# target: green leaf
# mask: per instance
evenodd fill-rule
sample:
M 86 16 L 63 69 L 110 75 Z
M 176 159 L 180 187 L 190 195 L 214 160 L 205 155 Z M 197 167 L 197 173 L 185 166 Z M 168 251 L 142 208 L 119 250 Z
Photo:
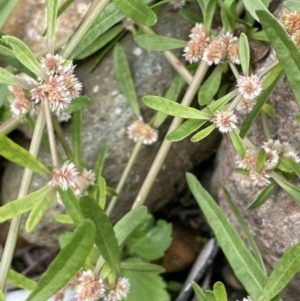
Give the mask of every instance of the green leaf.
M 104 164 L 105 159 L 107 152 L 107 148 L 105 145 L 101 150 L 97 158 L 97 160 L 94 166 L 94 168 L 93 170 L 96 176 L 96 180 L 95 182 L 97 183 L 99 178 L 101 177 L 102 171 Z
M 216 237 L 216 238 L 235 274 L 253 300 L 257 300 L 267 279 L 262 270 L 250 252 L 246 247 L 236 231 L 213 199 L 193 175 L 188 173 L 186 177 L 190 189 L 197 201 Z
M 40 201 L 34 206 L 29 215 L 26 222 L 26 230 L 28 233 L 33 231 L 42 218 L 45 212 L 49 206 L 52 199 L 50 198 L 45 198 Z
M 205 296 L 207 300 L 208 301 L 216 301 L 216 299 L 214 293 L 211 291 L 205 291 Z
M 262 148 L 259 150 L 256 166 L 256 171 L 259 172 L 262 170 L 264 164 L 266 159 L 266 155 L 267 155 L 265 150 L 266 149 Z
M 101 207 L 97 204 L 95 200 L 88 196 L 82 196 L 79 201 L 79 205 L 82 213 L 85 218 L 91 219 L 94 223 L 96 227 L 96 233 L 95 242 L 101 254 L 109 266 L 116 272 L 120 272 L 120 258 L 118 242 L 113 228 L 107 216 Z
M 210 1 L 206 3 L 204 14 L 204 21 L 203 21 L 205 29 L 208 31 L 206 32 L 210 32 L 212 23 L 213 16 L 215 15 L 216 6 L 217 2 L 216 0 L 210 0 Z
M 60 223 L 65 224 L 74 224 L 74 222 L 70 215 L 64 214 L 55 214 L 54 217 L 55 220 Z
M 288 158 L 284 157 L 279 157 L 279 159 L 278 163 L 276 167 L 277 169 L 282 171 L 284 172 L 291 173 L 293 172 L 293 168 L 290 165 L 288 161 Z
M 46 300 L 53 295 L 68 283 L 71 278 L 76 274 L 83 265 L 94 244 L 95 238 L 95 227 L 92 221 L 86 220 L 79 225 L 75 230 L 71 240 L 66 246 L 62 248 L 60 252 L 51 263 L 46 271 L 40 279 L 36 288 L 31 293 L 27 299 L 27 301 L 37 301 Z
M 232 91 L 209 105 L 208 108 L 209 109 L 213 112 L 216 113 L 216 111 L 223 109 L 223 108 L 232 98 L 236 97 L 239 93 L 237 89 L 233 91 Z M 207 108 L 206 108 L 202 111 L 207 112 L 208 112 Z
M 292 279 L 295 275 L 300 269 L 300 243 L 298 243 L 291 247 L 280 259 L 276 265 L 268 279 L 262 292 L 258 300 L 259 301 L 267 301 L 271 300 L 283 290 Z
M 42 68 L 40 64 L 33 53 L 31 51 L 27 45 L 17 38 L 12 36 L 10 36 L 4 35 L 6 36 L 2 36 L 2 38 L 6 44 L 7 44 L 12 48 L 13 52 L 19 61 L 31 71 L 38 76 L 42 74 L 43 72 Z
M 246 147 L 242 139 L 239 134 L 238 134 L 236 130 L 234 130 L 229 133 L 230 135 L 231 140 L 234 147 L 238 155 L 242 158 L 245 156 L 246 152 Z
M 272 172 L 272 177 L 277 184 L 284 190 L 299 204 L 300 204 L 300 189 L 292 184 L 282 177 L 278 175 L 274 172 Z
M 182 140 L 198 129 L 204 124 L 208 121 L 205 120 L 189 119 L 188 119 L 179 126 L 179 127 L 169 134 L 168 133 L 167 139 L 174 142 L 176 141 L 180 141 Z
M 141 117 L 140 109 L 133 81 L 132 76 L 125 52 L 121 44 L 116 44 L 114 51 L 114 67 L 115 75 L 117 79 L 119 85 L 122 92 L 126 98 L 133 111 L 137 117 Z
M 248 227 L 246 222 L 239 211 L 236 205 L 233 201 L 229 192 L 224 188 L 223 187 L 223 191 L 227 201 L 239 224 L 246 236 L 247 240 L 251 247 L 253 253 L 262 270 L 263 270 L 265 275 L 267 275 L 266 269 L 261 254 L 257 245 Z
M 20 0 L 8 0 L 10 1 L 5 0 L 1 0 L 0 3 L 0 29 L 1 29 L 9 17 L 16 6 Z
M 234 0 L 226 0 L 223 2 L 223 6 L 221 8 L 221 16 L 223 27 L 226 33 L 227 32 L 232 32 L 235 30 L 236 20 L 237 19 L 238 19 L 236 15 L 236 1 Z
M 121 32 L 125 31 L 124 27 L 121 25 L 117 25 L 109 30 L 105 33 L 99 37 L 88 46 L 90 47 L 85 48 L 81 53 L 76 56 L 76 60 L 81 60 L 88 57 L 96 52 L 106 45 L 118 36 Z
M 36 205 L 38 201 L 43 198 L 49 193 L 52 188 L 53 187 L 51 187 L 47 185 L 40 189 L 30 194 L 29 194 L 25 197 L 9 202 L 6 204 L 0 207 L 0 223 L 19 215 L 20 215 L 30 210 Z
M 276 182 L 273 181 L 268 185 L 260 192 L 256 198 L 247 208 L 247 210 L 255 209 L 265 203 L 271 196 L 273 194 L 275 190 L 278 186 Z
M 152 26 L 156 23 L 157 19 L 157 17 L 155 13 L 149 7 L 139 0 L 113 0 L 113 1 L 118 9 L 127 16 L 137 23 L 142 24 L 148 26 Z
M 72 146 L 75 159 L 75 162 L 77 166 L 81 166 L 81 156 L 82 142 L 81 133 L 82 115 L 82 111 L 77 111 L 73 113 L 72 124 Z
M 147 214 L 147 209 L 144 205 L 134 209 L 130 211 L 118 221 L 114 228 L 115 233 L 118 243 L 119 246 L 123 244 L 127 238 L 141 222 L 145 217 Z
M 153 264 L 148 262 L 141 261 L 140 259 L 136 260 L 128 260 L 124 262 L 121 262 L 121 269 L 123 270 L 127 270 L 144 272 L 148 273 L 150 272 L 159 274 L 165 272 L 165 269 L 160 265 Z
M 265 11 L 258 11 L 257 13 L 259 17 L 261 23 L 266 34 L 273 46 L 276 52 L 279 61 L 282 67 L 286 74 L 291 87 L 294 93 L 297 102 L 300 107 L 300 88 L 299 84 L 300 76 L 300 54 L 299 50 L 291 39 L 287 33 L 285 29 L 269 12 Z
M 0 83 L 8 85 L 12 85 L 19 86 L 19 82 L 18 80 L 13 74 L 6 70 L 0 67 Z
M 34 281 L 15 271 L 11 269 L 9 271 L 8 278 L 8 282 L 11 284 L 16 286 L 17 287 L 28 290 L 34 290 L 37 285 L 38 284 Z
M 199 5 L 203 15 L 204 15 L 205 11 L 205 9 L 210 0 L 197 0 L 197 1 Z
M 2 118 L 1 109 L 6 98 L 6 95 L 8 90 L 7 85 L 1 84 L 0 85 L 0 121 L 4 122 L 3 121 L 5 120 L 2 120 Z M 1 69 L 0 71 L 1 73 Z
M 147 301 L 166 301 L 171 300 L 166 290 L 166 285 L 160 276 L 154 273 L 147 273 L 139 271 L 121 270 L 121 276 L 129 279 L 130 285 L 130 290 L 128 296 L 125 298 L 129 301 L 142 301 L 140 300 Z
M 106 180 L 102 177 L 100 177 L 99 182 L 99 202 L 98 202 L 100 207 L 103 209 L 105 208 L 106 204 Z
M 169 88 L 166 93 L 164 97 L 170 100 L 177 101 L 177 100 L 182 89 L 185 84 L 185 82 L 184 82 L 179 74 L 177 74 L 173 79 Z M 167 114 L 160 112 L 158 112 L 155 117 L 154 121 L 153 122 L 153 127 L 156 128 L 160 127 L 160 126 L 165 120 L 168 116 Z
M 145 226 L 147 227 L 146 231 L 141 231 L 137 228 L 126 241 L 126 245 L 129 247 L 130 251 L 136 253 L 142 258 L 148 261 L 154 260 L 162 257 L 167 249 L 170 245 L 172 240 L 171 233 L 172 235 L 172 225 L 163 220 L 158 220 L 156 226 L 152 227 L 152 225 L 148 227 L 149 220 L 146 220 L 147 225 Z M 145 227 L 143 224 L 139 227 Z
M 193 281 L 192 282 L 192 286 L 194 290 L 196 297 L 198 301 L 209 301 L 206 298 L 205 294 L 202 289 L 198 284 Z
M 282 69 L 280 65 L 277 65 L 273 70 L 268 73 L 264 79 L 263 85 L 263 89 L 262 93 L 258 96 L 257 102 L 250 113 L 247 116 L 241 126 L 240 133 L 240 137 L 244 139 L 248 132 L 254 121 L 258 115 L 264 104 L 267 100 L 272 91 L 283 74 Z
M 2 290 L 0 290 L 0 301 L 5 301 L 6 300 L 4 294 Z
M 76 47 L 76 48 L 72 53 L 70 57 L 70 59 L 74 59 L 78 55 L 85 49 L 87 48 L 99 37 L 113 26 L 124 18 L 124 14 L 119 11 L 116 7 L 114 3 L 109 3 L 111 4 L 108 4 L 100 15 L 88 31 L 84 36 L 80 42 Z
M 215 283 L 213 287 L 213 291 L 216 299 L 216 301 L 227 301 L 227 295 L 225 287 L 223 283 L 219 281 Z
M 179 10 L 179 13 L 182 18 L 188 22 L 192 23 L 190 24 L 203 23 L 203 20 L 199 14 L 191 10 L 186 8 L 183 8 Z
M 56 24 L 58 9 L 58 0 L 47 0 L 47 29 L 48 49 L 51 51 L 55 50 L 53 48 L 55 32 L 56 28 Z
M 80 209 L 77 197 L 76 197 L 71 189 L 69 189 L 66 191 L 59 188 L 58 191 L 63 203 L 65 206 L 69 214 L 75 225 L 77 225 L 77 226 L 84 220 L 82 215 Z
M 244 0 L 243 2 L 247 11 L 248 11 L 255 20 L 259 22 L 261 21 L 260 18 L 257 13 L 257 10 L 259 10 L 263 11 L 268 12 L 266 5 L 264 4 L 262 0 Z
M 66 113 L 70 114 L 74 112 L 82 110 L 88 106 L 90 105 L 91 101 L 89 97 L 85 96 L 79 96 L 71 101 L 71 102 L 65 110 L 62 111 L 65 113 Z
M 275 115 L 275 111 L 274 107 L 273 107 L 270 105 L 266 103 L 264 103 L 262 109 L 262 111 L 269 115 L 270 117 L 274 117 Z
M 250 52 L 248 39 L 246 35 L 244 33 L 240 33 L 242 34 L 239 37 L 239 55 L 241 63 L 242 70 L 244 75 L 248 75 L 249 73 L 250 56 Z
M 197 142 L 203 140 L 205 138 L 216 128 L 214 124 L 213 124 L 209 126 L 200 131 L 193 136 L 192 135 L 191 141 L 193 142 Z
M 296 11 L 299 12 L 300 10 L 300 5 L 299 1 L 295 1 L 289 0 L 284 2 L 284 6 L 288 9 L 292 11 Z
M 300 114 L 297 114 L 295 117 L 296 120 L 299 124 L 300 122 Z
M 174 49 L 183 48 L 187 45 L 187 42 L 182 40 L 177 39 L 164 36 L 161 36 L 149 34 L 143 34 L 136 36 L 134 40 L 139 46 L 145 49 L 155 51 L 166 51 Z
M 285 158 L 284 158 L 290 167 L 291 167 L 298 177 L 300 177 L 300 165 L 293 160 L 287 157 Z
M 210 120 L 211 116 L 205 113 L 190 107 L 184 106 L 173 101 L 162 97 L 149 95 L 143 98 L 144 103 L 149 107 L 158 111 L 168 114 L 172 116 L 177 116 L 183 118 L 197 119 Z
M 223 65 L 218 65 L 213 71 L 209 77 L 206 80 L 200 87 L 198 94 L 198 103 L 201 105 L 205 105 L 209 103 L 213 98 L 216 93 L 218 92 L 220 85 L 222 77 L 222 75 Z
M 50 173 L 48 169 L 36 158 L 33 156 L 26 150 L 1 133 L 0 134 L 0 155 L 1 155 L 10 161 L 29 169 L 36 173 L 43 175 L 49 175 Z

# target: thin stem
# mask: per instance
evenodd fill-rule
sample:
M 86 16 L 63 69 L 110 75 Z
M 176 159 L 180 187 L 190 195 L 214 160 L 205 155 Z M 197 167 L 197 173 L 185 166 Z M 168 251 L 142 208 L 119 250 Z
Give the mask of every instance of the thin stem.
M 237 79 L 241 76 L 240 75 L 236 67 L 233 63 L 229 63 L 229 65 L 231 69 L 231 70 L 233 73 L 236 79 Z
M 110 1 L 111 0 L 99 0 L 99 1 L 92 11 L 89 13 L 91 13 L 89 17 L 85 19 L 81 26 L 79 28 L 74 34 L 69 42 L 63 50 L 61 55 L 65 58 L 71 57 L 70 56 L 72 52 L 85 35 L 91 26 L 104 9 L 106 6 Z
M 230 111 L 230 110 L 234 110 L 235 108 L 242 98 L 242 95 L 240 94 L 238 94 L 230 104 L 227 110 Z
M 176 56 L 170 51 L 164 51 L 163 54 L 168 61 L 172 66 L 189 85 L 192 82 L 193 76 L 188 70 Z M 149 27 L 142 25 L 139 24 L 139 26 L 143 32 L 148 34 L 155 35 L 157 34 Z
M 260 113 L 261 119 L 263 130 L 266 140 L 267 140 L 271 139 L 271 135 L 269 126 L 266 114 L 265 112 L 261 111 Z
M 269 66 L 261 72 L 257 74 L 259 77 L 262 77 L 266 75 L 267 74 L 278 65 L 279 65 L 279 61 L 277 60 L 274 62 Z
M 53 117 L 52 120 L 55 132 L 57 136 L 57 137 L 60 141 L 63 148 L 67 156 L 70 161 L 74 161 L 75 159 L 72 151 L 67 140 L 66 141 L 65 135 L 60 124 L 55 116 L 51 116 Z
M 58 167 L 59 165 L 58 159 L 57 150 L 53 127 L 51 114 L 49 105 L 49 101 L 47 97 L 45 95 L 44 100 L 44 108 L 46 121 L 47 127 L 48 136 L 50 148 L 51 157 L 52 159 L 53 167 Z
M 12 219 L 5 246 L 0 266 L 0 290 L 4 291 L 8 274 L 13 256 L 15 248 L 22 217 L 22 214 Z M 36 122 L 31 143 L 29 153 L 35 157 L 37 157 L 40 146 L 45 125 L 45 119 L 44 110 L 41 106 Z M 31 184 L 33 173 L 30 169 L 25 168 L 18 196 L 18 199 L 25 197 L 28 194 Z
M 140 140 L 135 144 L 135 146 L 127 164 L 124 171 L 123 172 L 121 178 L 118 183 L 116 190 L 116 191 L 119 195 L 124 186 L 131 170 L 137 158 L 143 144 L 143 142 L 144 141 Z M 114 196 L 111 200 L 108 207 L 106 211 L 107 216 L 110 216 L 117 202 L 118 198 L 118 196 Z
M 12 117 L 10 118 L 0 125 L 0 133 L 7 135 L 14 130 L 20 125 L 20 120 L 13 117 Z
M 140 206 L 144 203 L 157 176 L 170 149 L 172 142 L 165 139 L 162 144 L 147 175 L 141 188 L 136 198 L 132 208 L 135 208 Z M 206 62 L 202 61 L 199 66 L 189 87 L 186 92 L 181 104 L 186 106 L 190 105 L 194 97 L 197 92 L 200 85 L 203 80 L 206 73 L 209 67 Z M 169 128 L 167 135 L 174 130 L 181 124 L 183 119 L 178 117 L 175 117 L 172 122 Z

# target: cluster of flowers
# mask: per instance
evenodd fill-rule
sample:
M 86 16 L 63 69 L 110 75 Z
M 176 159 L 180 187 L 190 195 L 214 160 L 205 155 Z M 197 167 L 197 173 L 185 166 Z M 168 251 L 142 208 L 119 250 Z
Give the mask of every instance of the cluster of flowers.
M 247 187 L 251 185 L 261 187 L 263 187 L 270 183 L 269 179 L 270 177 L 270 171 L 274 170 L 277 166 L 280 157 L 287 157 L 298 163 L 300 162 L 300 159 L 294 148 L 290 144 L 286 142 L 282 143 L 278 140 L 273 140 L 271 139 L 266 142 L 264 142 L 262 147 L 266 153 L 266 158 L 264 163 L 259 173 L 257 170 L 258 151 L 248 150 L 243 158 L 237 157 L 236 161 L 237 167 L 247 171 L 247 173 L 240 175 L 241 179 L 241 185 Z
M 93 171 L 84 169 L 79 172 L 76 167 L 75 164 L 67 160 L 60 168 L 54 168 L 52 180 L 50 181 L 49 185 L 56 189 L 59 187 L 65 191 L 69 188 L 73 191 L 76 196 L 80 196 L 84 194 L 89 186 L 95 184 L 95 175 Z M 59 195 L 57 193 L 57 200 L 60 204 L 61 202 Z
M 300 49 L 300 12 L 286 12 L 282 14 L 281 21 L 283 25 L 284 25 L 288 33 L 290 34 L 293 41 L 297 47 L 298 48 Z
M 201 23 L 196 23 L 195 27 L 191 28 L 190 40 L 187 45 L 184 49 L 184 55 L 185 59 L 191 63 L 195 63 L 202 59 L 202 60 L 206 61 L 208 65 L 216 64 L 226 61 L 237 64 L 240 64 L 238 45 L 238 38 L 229 33 L 223 34 L 219 37 L 217 37 L 213 40 L 211 40 L 209 34 Z
M 171 4 L 174 10 L 179 9 L 185 6 L 186 5 L 186 1 L 184 0 L 174 0 L 169 2 L 170 4 L 170 6 Z
M 24 117 L 28 113 L 32 114 L 36 113 L 38 103 L 46 99 L 48 100 L 51 111 L 57 115 L 61 121 L 70 119 L 70 115 L 63 112 L 74 98 L 78 97 L 82 88 L 82 84 L 77 79 L 73 72 L 75 67 L 72 62 L 64 60 L 61 56 L 57 55 L 47 54 L 46 57 L 41 59 L 41 65 L 43 72 L 39 77 L 37 81 L 26 79 L 28 85 L 32 87 L 30 90 L 31 96 L 31 100 L 24 95 L 26 95 L 22 89 L 18 87 L 10 87 L 9 90 L 15 98 L 11 105 L 11 110 L 14 116 L 20 118 Z
M 90 270 L 86 271 L 83 271 L 73 284 L 77 293 L 76 297 L 78 301 L 95 301 L 101 298 L 106 301 L 117 301 L 121 300 L 127 296 L 129 292 L 130 288 L 130 284 L 128 279 L 124 277 L 118 279 L 117 283 L 112 287 L 106 283 L 102 278 L 96 277 L 94 273 Z
M 136 142 L 141 139 L 142 139 L 144 145 L 150 145 L 156 142 L 158 138 L 158 132 L 148 124 L 144 123 L 144 122 L 141 116 L 137 121 L 133 122 L 127 129 L 128 138 Z

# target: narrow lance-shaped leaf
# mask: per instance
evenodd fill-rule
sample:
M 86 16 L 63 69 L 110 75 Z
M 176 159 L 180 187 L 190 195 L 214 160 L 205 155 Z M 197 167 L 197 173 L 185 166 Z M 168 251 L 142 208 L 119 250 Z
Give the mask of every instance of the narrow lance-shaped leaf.
M 36 205 L 38 201 L 43 198 L 49 193 L 52 188 L 53 187 L 47 186 L 44 187 L 32 193 L 27 195 L 26 197 L 18 199 L 14 201 L 12 201 L 0 207 L 0 223 L 17 216 L 22 214 L 30 210 Z
M 118 9 L 127 16 L 129 17 L 137 23 L 142 24 L 148 26 L 152 26 L 156 23 L 157 19 L 156 14 L 146 5 L 141 1 L 139 0 L 113 0 L 113 1 Z
M 91 101 L 89 97 L 85 96 L 79 96 L 71 101 L 71 102 L 65 110 L 63 110 L 64 113 L 68 113 L 70 114 L 77 111 L 81 110 L 85 108 L 89 105 L 90 105 Z
M 102 148 L 97 158 L 97 160 L 93 170 L 96 176 L 96 182 L 98 182 L 98 178 L 100 178 L 104 164 L 105 159 L 107 152 L 107 148 L 106 146 Z
M 193 288 L 198 301 L 209 301 L 206 298 L 205 294 L 200 286 L 196 283 L 192 281 L 192 286 Z
M 78 111 L 74 112 L 72 120 L 72 143 L 73 151 L 75 159 L 75 162 L 77 166 L 81 166 L 81 154 L 82 144 L 81 131 L 82 115 L 82 111 Z
M 214 124 L 213 124 L 209 126 L 200 131 L 193 136 L 192 135 L 191 141 L 193 142 L 197 142 L 203 140 L 205 138 L 216 128 Z
M 266 103 L 265 103 L 262 108 L 262 111 L 269 115 L 270 117 L 274 117 L 275 115 L 275 111 L 274 107 Z
M 284 6 L 288 9 L 292 11 L 295 11 L 300 12 L 300 4 L 298 0 L 289 0 L 284 2 Z
M 156 273 L 161 273 L 165 272 L 165 270 L 162 266 L 146 262 L 136 261 L 126 261 L 121 263 L 121 269 L 123 269 L 135 271 L 149 272 Z
M 101 207 L 97 204 L 95 200 L 88 196 L 84 196 L 80 198 L 79 205 L 82 213 L 85 218 L 91 219 L 94 223 L 96 227 L 96 232 L 95 243 L 100 251 L 102 256 L 111 268 L 116 272 L 120 272 L 120 257 L 118 243 L 114 230 L 107 216 Z
M 37 159 L 33 156 L 26 150 L 1 133 L 0 134 L 0 154 L 8 160 L 27 168 L 31 170 L 36 173 L 43 175 L 49 175 L 50 173 L 48 169 Z
M 29 215 L 27 219 L 25 227 L 27 232 L 32 232 L 35 228 L 43 216 L 43 215 L 49 206 L 51 201 L 52 201 L 51 198 L 46 198 L 44 199 L 43 199 L 34 206 Z
M 263 204 L 271 197 L 275 190 L 278 186 L 276 182 L 273 181 L 268 185 L 260 192 L 256 198 L 247 208 L 249 210 L 254 209 L 262 205 Z
M 206 80 L 200 87 L 198 94 L 198 103 L 201 105 L 205 105 L 209 103 L 213 98 L 214 96 L 218 91 L 221 82 L 223 66 L 222 64 L 216 67 L 211 74 Z
M 210 32 L 213 16 L 215 15 L 215 11 L 217 2 L 216 0 L 211 0 L 206 4 L 205 8 L 204 17 L 204 26 L 207 31 Z
M 123 48 L 120 44 L 116 44 L 114 51 L 114 68 L 116 77 L 118 81 L 118 83 L 122 92 L 126 98 L 133 111 L 136 115 L 138 117 L 142 116 L 141 115 L 139 105 L 133 81 L 132 76 L 125 52 Z
M 299 83 L 300 79 L 300 52 L 299 50 L 289 36 L 284 28 L 269 12 L 265 11 L 257 11 L 260 21 L 266 34 L 273 46 L 276 52 L 279 61 L 282 67 L 286 74 L 299 106 L 300 106 L 300 87 Z
M 8 283 L 12 284 L 17 287 L 20 288 L 27 290 L 34 290 L 38 283 L 17 272 L 11 269 L 9 271 L 7 282 L 8 280 Z
M 250 56 L 250 52 L 248 39 L 246 35 L 244 33 L 240 33 L 242 34 L 239 37 L 239 55 L 241 63 L 242 70 L 244 75 L 248 75 L 249 73 Z
M 192 174 L 187 174 L 187 181 L 190 189 L 197 201 L 210 226 L 214 232 L 220 246 L 225 254 L 237 277 L 251 296 L 252 300 L 257 300 L 267 279 L 262 270 L 250 252 L 246 247 L 236 231 L 211 196 L 205 190 L 198 181 Z M 282 299 L 277 298 L 272 301 L 278 300 Z
M 8 85 L 13 85 L 17 86 L 19 85 L 19 81 L 18 80 L 13 74 L 6 70 L 0 67 L 0 83 Z
M 213 292 L 211 291 L 205 291 L 205 296 L 207 300 L 208 301 L 217 301 Z
M 213 291 L 216 299 L 216 301 L 227 301 L 227 295 L 225 287 L 223 283 L 219 281 L 215 283 L 213 287 Z
M 194 25 L 194 24 L 199 23 L 203 23 L 203 20 L 201 16 L 196 12 L 186 8 L 181 8 L 179 11 L 180 16 L 185 20 L 188 22 L 189 22 Z
M 36 58 L 27 45 L 20 40 L 15 37 L 11 36 L 3 36 L 2 38 L 6 44 L 10 45 L 15 55 L 21 63 L 25 66 L 35 74 L 39 76 L 42 74 L 42 68 L 40 64 L 37 60 Z
M 183 48 L 187 45 L 187 42 L 185 41 L 169 37 L 164 36 L 160 36 L 148 34 L 143 34 L 135 37 L 135 42 L 141 47 L 148 50 L 157 51 L 166 51 L 174 49 Z
M 261 171 L 265 162 L 267 154 L 264 148 L 262 148 L 259 150 L 256 166 L 256 171 L 259 172 Z
M 48 48 L 49 52 L 53 54 L 54 52 L 54 39 L 56 26 L 56 22 L 58 10 L 58 0 L 47 0 L 47 30 Z
M 15 7 L 18 3 L 21 0 L 12 0 L 6 1 L 8 0 L 2 0 L 0 3 L 1 4 L 0 11 L 0 29 L 1 29 L 11 14 Z
M 230 132 L 230 137 L 233 145 L 238 155 L 242 158 L 245 156 L 246 152 L 246 147 L 243 141 L 240 136 L 237 132 L 238 131 L 234 130 Z
M 0 290 L 0 301 L 5 301 L 6 300 L 4 294 L 2 290 Z
M 192 108 L 176 103 L 175 102 L 162 97 L 148 95 L 143 98 L 144 103 L 149 107 L 158 111 L 168 114 L 172 116 L 177 116 L 183 118 L 197 119 L 210 120 L 212 117 L 208 114 Z
M 104 209 L 106 205 L 106 181 L 101 175 L 99 182 L 99 202 L 98 200 L 99 206 L 103 209 Z
M 300 242 L 290 248 L 280 259 L 270 275 L 258 300 L 261 301 L 269 301 L 281 292 L 287 285 L 292 279 L 295 275 L 300 269 Z
M 262 10 L 267 12 L 267 8 L 263 2 L 262 0 L 244 0 L 243 2 L 247 11 L 248 11 L 255 20 L 259 22 L 260 21 L 260 17 L 257 14 L 257 10 Z
M 66 246 L 62 248 L 60 252 L 52 262 L 39 281 L 37 286 L 31 293 L 27 299 L 27 301 L 37 301 L 46 300 L 52 296 L 68 283 L 72 277 L 76 274 L 83 265 L 94 244 L 95 236 L 95 226 L 91 221 L 87 220 L 83 222 L 76 228 L 71 240 Z

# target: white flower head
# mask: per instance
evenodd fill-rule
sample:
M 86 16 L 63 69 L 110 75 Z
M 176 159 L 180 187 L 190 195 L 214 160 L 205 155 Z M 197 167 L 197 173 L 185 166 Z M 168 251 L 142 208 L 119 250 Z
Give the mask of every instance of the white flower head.
M 250 113 L 252 110 L 257 101 L 254 97 L 254 99 L 249 99 L 242 97 L 238 104 L 237 103 L 236 110 L 239 111 L 247 113 Z
M 250 178 L 254 186 L 263 187 L 269 184 L 270 182 L 271 181 L 267 178 L 271 177 L 265 172 L 264 171 L 258 172 L 254 170 L 251 170 L 250 173 Z
M 58 54 L 54 55 L 53 55 L 49 53 L 43 58 L 41 58 L 41 65 L 47 75 L 52 75 L 56 73 L 59 73 L 63 68 L 62 64 L 64 63 L 64 59 L 60 56 Z
M 240 77 L 237 81 L 237 83 L 238 89 L 242 96 L 247 99 L 253 99 L 257 98 L 263 89 L 261 79 L 256 75 L 254 74 L 250 76 L 240 76 Z
M 238 119 L 234 112 L 229 110 L 230 111 L 219 111 L 216 113 L 216 117 L 212 119 L 212 121 L 216 126 L 221 133 L 227 133 L 231 131 L 236 128 L 236 125 L 235 125 L 238 121 Z
M 203 54 L 203 60 L 210 66 L 213 64 L 217 65 L 218 64 L 222 62 L 226 57 L 226 45 L 222 40 L 222 39 L 217 38 L 208 45 L 205 50 Z
M 173 6 L 173 9 L 179 9 L 186 5 L 186 1 L 184 0 L 175 0 L 168 2 L 171 3 L 169 4 Z

